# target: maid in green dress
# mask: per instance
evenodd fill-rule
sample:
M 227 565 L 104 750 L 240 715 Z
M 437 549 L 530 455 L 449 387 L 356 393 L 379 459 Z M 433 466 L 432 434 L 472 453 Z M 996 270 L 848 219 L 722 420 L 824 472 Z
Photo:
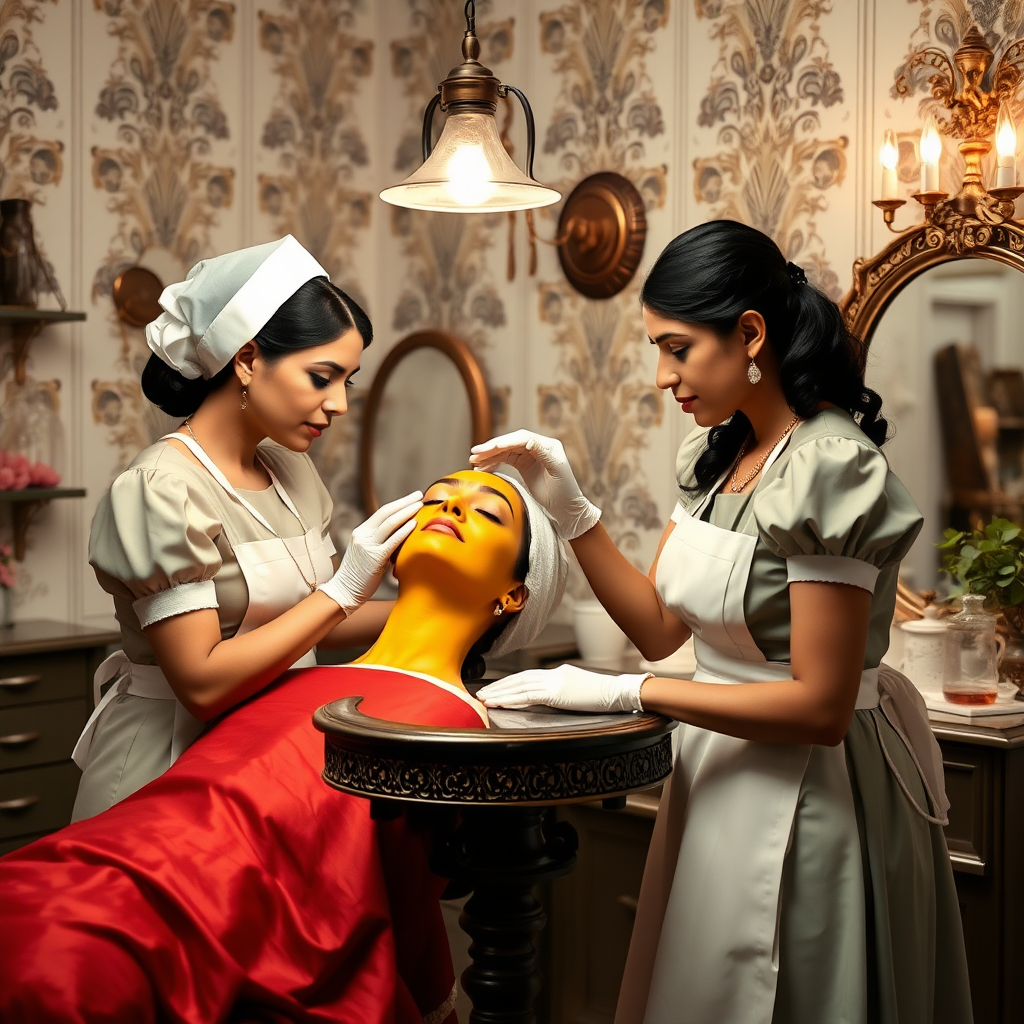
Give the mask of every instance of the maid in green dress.
M 672 241 L 652 268 L 641 295 L 647 332 L 659 351 L 657 380 L 702 427 L 685 440 L 677 459 L 678 500 L 647 577 L 630 566 L 599 522 L 601 512 L 581 494 L 560 442 L 521 430 L 476 447 L 472 461 L 484 469 L 504 462 L 517 467 L 570 542 L 598 599 L 648 660 L 666 658 L 693 634 L 698 667 L 691 681 L 639 675 L 603 676 L 570 666 L 519 673 L 478 692 L 489 706 L 520 707 L 542 703 L 566 709 L 658 712 L 676 719 L 674 772 L 660 802 L 616 1016 L 619 1024 L 969 1024 L 972 1018 L 961 922 L 942 826 L 947 810 L 940 756 L 919 697 L 907 679 L 883 664 L 895 602 L 898 566 L 921 529 L 921 515 L 880 451 L 887 431 L 879 397 L 864 386 L 855 342 L 835 304 L 816 290 L 767 236 L 745 225 L 719 220 L 692 229 Z

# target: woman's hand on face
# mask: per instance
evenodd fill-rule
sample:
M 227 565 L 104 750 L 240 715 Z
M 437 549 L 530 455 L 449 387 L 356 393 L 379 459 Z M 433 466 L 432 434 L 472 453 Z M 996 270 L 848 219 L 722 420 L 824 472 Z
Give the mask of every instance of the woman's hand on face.
M 609 675 L 590 671 L 572 665 L 564 664 L 553 670 L 533 669 L 514 674 L 480 689 L 475 696 L 487 706 L 519 709 L 540 704 L 566 710 L 602 713 L 626 713 L 643 710 L 640 699 L 641 684 L 652 674 Z
M 477 469 L 492 470 L 503 464 L 510 466 L 518 471 L 532 494 L 550 513 L 563 540 L 573 540 L 590 530 L 600 519 L 601 511 L 584 496 L 575 478 L 560 441 L 525 430 L 518 430 L 490 440 L 471 449 L 470 463 Z
M 392 555 L 416 527 L 414 516 L 423 507 L 422 492 L 418 491 L 384 505 L 353 530 L 352 537 L 338 570 L 331 580 L 318 588 L 333 599 L 348 615 L 370 598 L 376 590 Z

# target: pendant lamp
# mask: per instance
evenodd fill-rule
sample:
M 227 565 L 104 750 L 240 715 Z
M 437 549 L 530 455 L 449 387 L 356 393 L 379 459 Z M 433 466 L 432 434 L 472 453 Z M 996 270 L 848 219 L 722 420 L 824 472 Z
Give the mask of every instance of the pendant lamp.
M 539 183 L 533 176 L 535 126 L 531 107 L 525 95 L 516 87 L 500 83 L 490 70 L 479 63 L 480 43 L 475 34 L 475 3 L 471 0 L 464 5 L 467 26 L 462 45 L 463 63 L 452 69 L 426 107 L 422 132 L 423 164 L 404 181 L 381 192 L 379 198 L 391 204 L 412 209 L 466 213 L 526 210 L 550 205 L 562 199 L 560 193 Z M 509 156 L 501 142 L 495 120 L 498 99 L 511 93 L 519 99 L 525 114 L 527 134 L 526 174 L 521 171 Z M 431 147 L 433 116 L 438 107 L 449 115 L 436 145 Z

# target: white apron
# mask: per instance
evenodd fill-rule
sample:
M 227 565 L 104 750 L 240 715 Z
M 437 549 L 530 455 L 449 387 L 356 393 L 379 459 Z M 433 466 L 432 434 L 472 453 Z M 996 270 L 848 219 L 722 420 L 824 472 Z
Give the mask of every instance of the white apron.
M 310 579 L 327 580 L 334 573 L 331 555 L 336 551 L 329 537 L 320 536 L 319 526 L 311 527 L 304 537 L 280 538 L 262 515 L 239 495 L 198 443 L 191 437 L 170 433 L 160 440 L 173 439 L 185 444 L 222 487 L 274 536 L 264 540 L 233 545 L 232 550 L 248 589 L 248 607 L 235 635 L 245 634 L 272 620 L 310 595 L 310 591 L 289 551 Z M 123 651 L 117 651 L 101 664 L 94 676 L 94 698 L 96 705 L 73 751 L 73 759 L 83 771 L 89 762 L 93 738 L 116 696 L 125 693 L 149 698 L 175 701 L 175 708 L 170 758 L 171 765 L 203 731 L 206 724 L 193 716 L 181 705 L 159 667 L 131 663 Z M 274 487 L 285 506 L 301 521 L 293 502 L 273 472 L 264 464 Z M 294 663 L 293 668 L 316 666 L 315 648 Z M 100 696 L 102 685 L 112 682 L 104 696 Z
M 662 796 L 642 885 L 633 934 L 615 1020 L 619 1024 L 768 1024 L 772 1021 L 778 977 L 778 936 L 783 868 L 811 746 L 757 743 L 683 724 L 674 734 L 674 769 Z M 690 626 L 694 635 L 697 681 L 733 684 L 793 678 L 790 664 L 767 662 L 745 625 L 744 599 L 757 537 L 713 526 L 699 518 L 725 479 L 726 473 L 694 511 L 681 515 L 660 556 L 655 579 L 665 605 Z M 912 698 L 913 685 L 883 666 L 885 700 L 905 715 L 928 723 Z M 821 751 L 836 759 L 845 788 L 832 794 L 854 830 L 857 826 L 842 744 Z M 879 705 L 879 669 L 863 672 L 856 708 L 871 708 Z M 941 791 L 941 759 L 928 747 L 929 771 L 921 770 L 930 795 Z M 764 465 L 765 474 L 785 446 L 780 446 Z

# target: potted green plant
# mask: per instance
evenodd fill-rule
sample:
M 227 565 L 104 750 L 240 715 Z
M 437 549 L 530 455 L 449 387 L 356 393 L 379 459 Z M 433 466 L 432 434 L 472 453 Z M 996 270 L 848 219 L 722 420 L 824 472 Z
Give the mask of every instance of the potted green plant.
M 995 516 L 986 527 L 969 532 L 948 529 L 944 531 L 944 541 L 937 546 L 944 552 L 943 570 L 957 581 L 950 595 L 983 594 L 1001 612 L 1006 624 L 1007 646 L 1000 668 L 1001 679 L 1014 684 L 1024 691 L 1024 530 L 1020 525 Z

